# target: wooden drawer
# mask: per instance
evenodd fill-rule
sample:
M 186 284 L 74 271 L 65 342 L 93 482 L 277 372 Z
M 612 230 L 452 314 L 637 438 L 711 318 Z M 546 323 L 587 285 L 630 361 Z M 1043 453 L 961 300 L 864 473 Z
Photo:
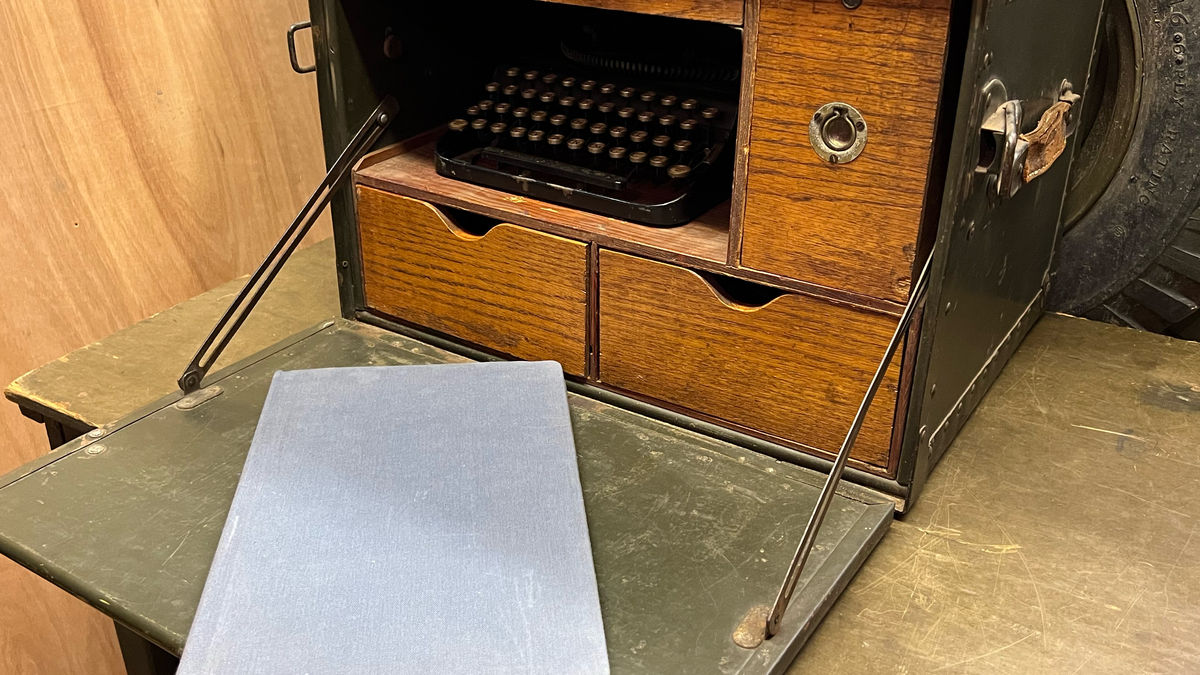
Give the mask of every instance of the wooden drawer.
M 745 205 L 742 224 L 741 265 L 753 269 L 898 302 L 906 301 L 924 203 L 950 22 L 950 0 L 867 1 L 855 10 L 847 10 L 840 0 L 762 0 L 759 17 Z M 821 160 L 810 146 L 807 127 L 810 117 L 824 104 L 840 101 L 859 109 L 867 125 L 868 140 L 861 156 L 849 163 L 834 165 Z
M 896 325 L 896 318 L 842 306 L 806 296 L 785 293 L 759 306 L 740 304 L 715 289 L 703 276 L 683 268 L 605 250 L 600 253 L 599 284 L 599 379 L 606 384 L 665 401 L 777 438 L 835 454 Z M 891 432 L 898 392 L 899 366 L 894 364 L 875 400 L 852 457 L 874 467 L 889 468 Z
M 358 185 L 357 204 L 367 307 L 520 359 L 558 361 L 568 374 L 583 375 L 586 362 L 586 323 L 587 245 L 509 224 L 496 224 L 480 236 L 466 232 L 432 204 Z

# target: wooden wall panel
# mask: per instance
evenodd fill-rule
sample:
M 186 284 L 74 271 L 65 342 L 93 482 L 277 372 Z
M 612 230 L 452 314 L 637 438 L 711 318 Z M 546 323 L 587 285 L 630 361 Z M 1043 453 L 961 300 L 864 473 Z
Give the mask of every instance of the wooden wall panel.
M 548 0 L 553 2 L 605 9 L 656 14 L 698 20 L 710 21 L 736 25 L 741 25 L 743 17 L 743 0 L 657 0 L 650 2 L 643 0 Z
M 0 64 L 0 210 L 0 379 L 6 383 L 22 373 L 253 268 L 322 176 L 323 166 L 314 78 L 291 72 L 284 37 L 287 26 L 308 16 L 305 0 L 253 3 L 230 0 L 23 0 L 0 3 L 0 38 L 6 49 Z M 121 673 L 111 624 L 106 618 L 6 560 L 0 560 L 0 671 L 7 673 Z M 7 402 L 0 406 L 0 473 L 46 452 L 44 431 Z M 329 232 L 325 225 L 314 230 L 313 241 Z
M 924 197 L 947 40 L 950 0 L 893 0 L 863 3 L 857 10 L 846 10 L 840 0 L 761 0 L 746 205 L 742 227 L 742 264 L 747 267 L 893 301 L 906 301 Z M 868 141 L 862 156 L 849 164 L 831 165 L 820 160 L 810 146 L 806 125 L 820 106 L 837 100 L 859 108 L 868 125 Z

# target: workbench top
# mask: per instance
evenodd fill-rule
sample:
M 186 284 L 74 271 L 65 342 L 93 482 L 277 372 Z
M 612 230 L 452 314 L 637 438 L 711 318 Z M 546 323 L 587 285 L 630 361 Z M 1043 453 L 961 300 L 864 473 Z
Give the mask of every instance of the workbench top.
M 1200 510 L 1200 344 L 1049 314 L 1039 322 L 931 477 L 915 507 L 894 525 L 803 651 L 792 670 L 838 673 L 919 672 L 1094 672 L 1193 671 L 1200 664 L 1200 540 L 1193 537 Z M 89 427 L 103 426 L 172 391 L 175 377 L 240 283 L 235 281 L 21 377 L 6 394 L 27 409 Z M 231 362 L 337 312 L 331 245 L 326 241 L 296 255 L 222 362 Z

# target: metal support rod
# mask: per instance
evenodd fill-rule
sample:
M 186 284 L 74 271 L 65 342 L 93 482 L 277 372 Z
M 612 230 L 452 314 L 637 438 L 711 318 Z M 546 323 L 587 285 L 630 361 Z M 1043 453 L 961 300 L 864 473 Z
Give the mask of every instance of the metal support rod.
M 837 455 L 805 530 L 788 572 L 766 621 L 765 636 L 769 638 L 776 634 L 783 615 L 787 608 L 821 526 L 834 497 L 852 448 L 863 424 L 868 410 L 881 384 L 895 353 L 907 332 L 916 311 L 923 299 L 927 288 L 932 259 L 932 252 L 928 257 L 912 289 L 909 300 L 905 307 L 883 357 L 878 366 Z
M 265 292 L 285 263 L 322 212 L 355 163 L 373 146 L 397 112 L 399 104 L 389 95 L 378 106 L 329 169 L 324 179 L 259 267 L 250 278 L 202 344 L 178 380 L 178 385 L 184 394 L 198 390 L 204 377 Z

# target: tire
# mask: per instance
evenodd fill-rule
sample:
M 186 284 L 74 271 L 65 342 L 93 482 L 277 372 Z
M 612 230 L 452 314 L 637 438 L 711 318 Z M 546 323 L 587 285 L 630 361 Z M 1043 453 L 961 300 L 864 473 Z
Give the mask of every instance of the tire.
M 1049 309 L 1189 339 L 1200 339 L 1200 157 L 1194 147 L 1200 136 L 1200 0 L 1110 0 L 1099 42 L 1098 66 L 1089 86 L 1096 89 L 1099 106 L 1090 116 L 1085 102 L 1076 161 L 1064 207 L 1064 233 L 1059 245 L 1047 301 Z

